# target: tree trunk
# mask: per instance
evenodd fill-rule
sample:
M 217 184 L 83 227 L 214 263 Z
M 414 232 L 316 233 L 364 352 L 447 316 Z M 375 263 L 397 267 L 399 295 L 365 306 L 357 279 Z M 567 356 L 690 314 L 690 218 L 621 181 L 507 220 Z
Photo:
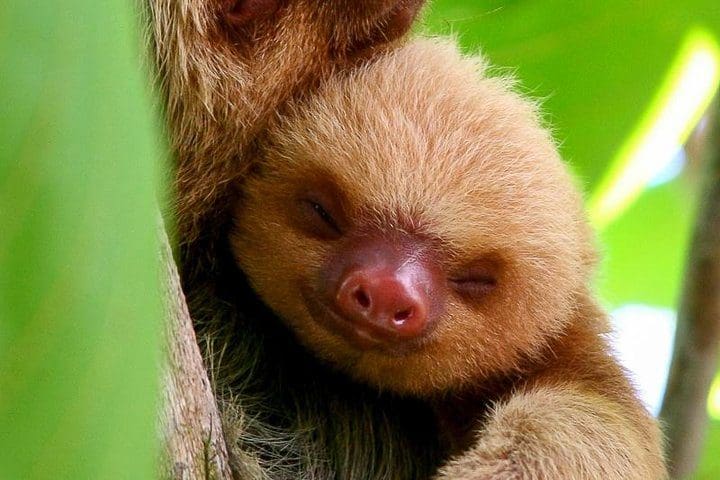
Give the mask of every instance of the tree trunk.
M 161 460 L 161 478 L 172 480 L 231 480 L 232 476 L 228 461 L 228 456 L 216 402 L 196 339 L 192 323 L 181 287 L 179 277 L 165 231 L 160 225 L 161 262 L 164 268 L 165 293 L 166 297 L 165 362 L 163 376 L 163 386 L 164 400 L 161 415 L 161 428 L 165 456 Z
M 708 420 L 706 402 L 711 383 L 718 366 L 720 343 L 720 127 L 717 104 L 709 118 L 708 132 L 703 156 L 706 161 L 705 187 L 701 193 L 698 215 L 690 248 L 679 311 L 674 351 L 667 387 L 660 416 L 664 424 L 668 442 L 667 458 L 672 478 L 687 478 L 695 469 L 699 461 Z

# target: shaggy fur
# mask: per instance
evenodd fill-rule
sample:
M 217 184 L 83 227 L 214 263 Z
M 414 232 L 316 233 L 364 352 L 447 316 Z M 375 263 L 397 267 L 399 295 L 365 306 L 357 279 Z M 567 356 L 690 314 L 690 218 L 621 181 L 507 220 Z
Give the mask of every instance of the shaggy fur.
M 149 0 L 145 6 L 174 162 L 178 254 L 183 286 L 226 420 L 226 435 L 238 479 L 377 479 L 426 478 L 437 465 L 439 456 L 431 409 L 420 401 L 401 399 L 355 383 L 321 365 L 313 356 L 307 354 L 257 299 L 234 264 L 226 242 L 236 186 L 253 167 L 258 134 L 289 99 L 311 92 L 323 78 L 381 52 L 407 31 L 422 2 L 418 0 L 240 0 Z
M 422 2 L 418 0 L 338 0 L 319 2 L 307 0 L 149 0 L 154 50 L 173 153 L 176 160 L 177 218 L 180 242 L 186 244 L 214 235 L 214 231 L 224 220 L 231 191 L 229 183 L 242 177 L 252 164 L 252 142 L 271 116 L 289 99 L 296 95 L 310 91 L 317 82 L 337 67 L 345 67 L 372 54 L 407 31 Z M 254 16 L 246 17 L 245 8 L 258 9 Z
M 432 467 L 441 465 L 437 479 L 665 479 L 658 427 L 639 403 L 621 368 L 608 352 L 606 315 L 597 307 L 589 291 L 595 255 L 579 195 L 546 129 L 541 126 L 535 105 L 513 92 L 508 79 L 488 77 L 481 60 L 462 57 L 452 43 L 418 41 L 381 56 L 353 71 L 332 76 L 313 97 L 294 104 L 287 115 L 271 126 L 259 150 L 259 166 L 242 185 L 231 246 L 240 266 L 263 301 L 277 313 L 307 349 L 341 372 L 384 393 L 361 399 L 375 405 L 363 434 L 386 427 L 375 415 L 392 417 L 399 435 L 394 444 L 378 444 L 379 437 L 352 438 L 358 425 L 349 418 L 360 411 L 345 394 L 359 387 L 313 363 L 293 341 L 282 334 L 264 334 L 260 350 L 291 358 L 293 364 L 266 381 L 278 386 L 257 390 L 268 393 L 296 389 L 291 401 L 324 389 L 328 400 L 281 406 L 297 421 L 291 428 L 311 430 L 333 467 L 328 478 L 423 478 Z M 310 301 L 323 281 L 325 265 L 345 243 L 376 235 L 412 237 L 451 279 L 479 260 L 492 259 L 499 286 L 484 297 L 470 298 L 451 293 L 435 328 L 417 347 L 407 351 L 361 350 L 324 327 Z M 309 235 L 299 222 L 302 197 L 310 190 L 332 196 L 341 238 L 329 240 Z M 419 453 L 422 473 L 396 469 L 384 462 Z M 396 452 L 381 459 L 366 449 L 375 446 L 381 452 L 391 447 Z M 356 462 L 383 467 L 359 475 Z M 257 315 L 268 320 L 264 328 L 279 328 L 268 315 Z M 323 414 L 308 414 L 307 408 L 328 408 Z M 339 443 L 331 438 L 342 430 Z

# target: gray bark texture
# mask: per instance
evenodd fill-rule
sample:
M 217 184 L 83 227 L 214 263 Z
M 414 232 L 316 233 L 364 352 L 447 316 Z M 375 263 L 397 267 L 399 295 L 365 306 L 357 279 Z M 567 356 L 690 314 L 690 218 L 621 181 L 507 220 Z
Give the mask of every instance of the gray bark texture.
M 228 455 L 216 402 L 197 342 L 167 235 L 161 225 L 160 232 L 161 260 L 164 271 L 166 319 L 165 332 L 165 364 L 163 370 L 163 400 L 160 423 L 164 452 L 161 461 L 161 478 L 168 480 L 231 480 L 232 476 L 228 461 Z
M 678 322 L 673 355 L 667 387 L 660 416 L 667 436 L 667 459 L 672 478 L 683 479 L 692 474 L 697 467 L 702 451 L 708 420 L 706 405 L 708 393 L 718 366 L 720 347 L 720 128 L 718 103 L 708 117 L 708 125 L 702 155 L 704 187 L 701 193 L 698 214 L 690 247 L 681 300 L 678 312 Z

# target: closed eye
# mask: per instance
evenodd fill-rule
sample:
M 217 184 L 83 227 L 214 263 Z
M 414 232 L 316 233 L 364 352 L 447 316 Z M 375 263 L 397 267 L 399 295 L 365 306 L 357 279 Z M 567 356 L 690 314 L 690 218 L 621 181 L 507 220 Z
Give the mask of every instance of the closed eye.
M 322 205 L 316 202 L 310 201 L 308 200 L 312 209 L 313 209 L 320 219 L 321 219 L 329 226 L 335 230 L 336 230 L 339 234 L 340 230 L 337 224 L 333 218 L 325 209 Z
M 468 264 L 449 279 L 451 285 L 457 292 L 465 297 L 475 299 L 479 299 L 496 289 L 502 268 L 501 266 L 502 262 L 490 255 L 485 255 Z
M 494 290 L 497 285 L 497 279 L 490 276 L 479 276 L 477 277 L 469 277 L 454 279 L 450 279 L 450 283 L 457 292 L 470 297 L 476 298 L 487 294 Z
M 321 203 L 315 200 L 309 199 L 304 199 L 301 201 L 303 213 L 303 222 L 305 229 L 318 238 L 327 239 L 331 239 L 338 238 L 342 235 L 342 231 L 335 219 Z

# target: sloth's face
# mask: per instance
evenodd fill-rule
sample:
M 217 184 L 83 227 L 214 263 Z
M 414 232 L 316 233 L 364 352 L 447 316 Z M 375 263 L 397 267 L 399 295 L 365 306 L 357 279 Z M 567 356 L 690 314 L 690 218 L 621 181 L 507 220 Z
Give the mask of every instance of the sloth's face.
M 540 354 L 548 338 L 560 331 L 571 313 L 572 298 L 586 287 L 591 255 L 578 197 L 547 133 L 537 125 L 528 104 L 496 83 L 454 96 L 431 87 L 407 100 L 406 89 L 425 80 L 408 74 L 409 86 L 395 85 L 396 94 L 370 95 L 371 75 L 365 72 L 326 91 L 271 132 L 258 170 L 243 187 L 243 197 L 236 208 L 236 225 L 231 240 L 236 258 L 259 295 L 294 330 L 299 340 L 322 358 L 359 379 L 398 392 L 421 394 L 458 387 L 482 377 L 510 371 L 524 358 Z M 360 96 L 365 102 L 348 100 Z

